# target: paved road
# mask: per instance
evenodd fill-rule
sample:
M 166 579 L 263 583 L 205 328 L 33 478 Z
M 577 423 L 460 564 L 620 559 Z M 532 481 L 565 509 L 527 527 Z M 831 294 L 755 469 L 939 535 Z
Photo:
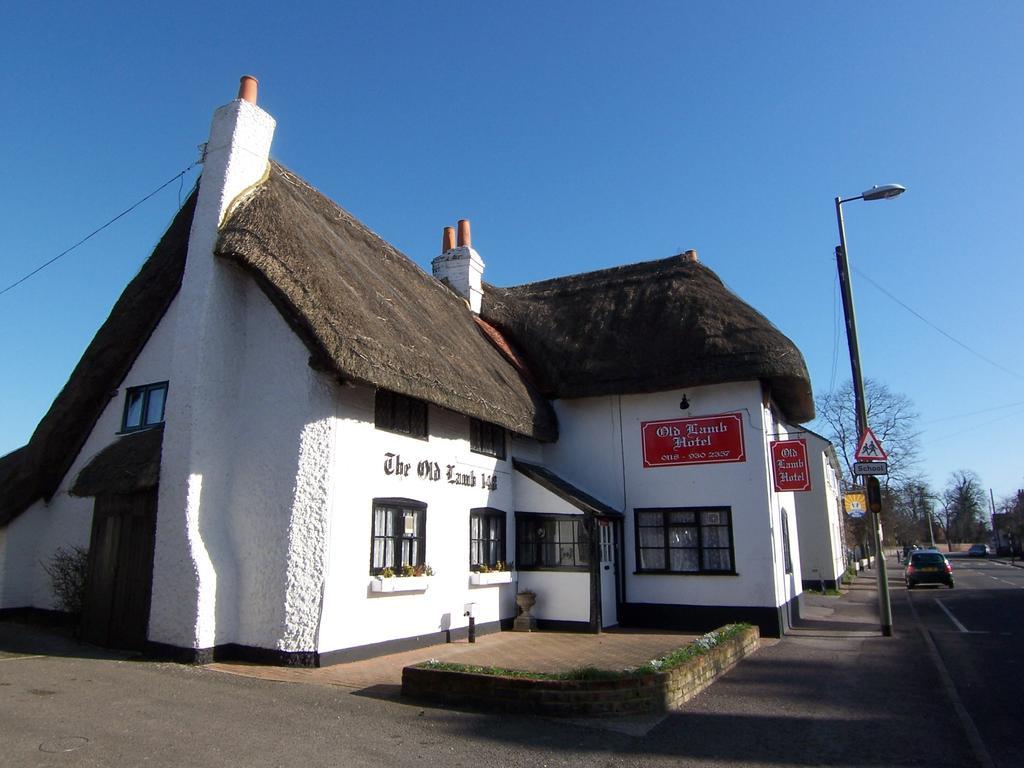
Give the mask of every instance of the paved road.
M 1024 569 L 994 561 L 951 556 L 957 588 L 919 588 L 908 593 L 917 615 L 934 641 L 964 705 L 977 727 L 983 741 L 996 766 L 1010 768 L 1024 765 L 1024 740 L 1021 731 L 1021 704 L 1024 691 Z
M 343 688 L 274 682 L 221 673 L 211 669 L 140 661 L 94 651 L 0 621 L 0 767 L 11 766 L 336 766 L 443 767 L 670 766 L 681 768 L 739 766 L 918 766 L 960 768 L 979 764 L 959 720 L 945 698 L 923 693 L 941 689 L 941 679 L 905 599 L 895 601 L 896 633 L 892 639 L 878 636 L 873 578 L 863 578 L 842 598 L 809 598 L 806 623 L 783 641 L 768 644 L 683 708 L 661 720 L 562 721 L 521 716 L 493 716 L 415 705 L 397 700 L 393 686 L 354 692 Z

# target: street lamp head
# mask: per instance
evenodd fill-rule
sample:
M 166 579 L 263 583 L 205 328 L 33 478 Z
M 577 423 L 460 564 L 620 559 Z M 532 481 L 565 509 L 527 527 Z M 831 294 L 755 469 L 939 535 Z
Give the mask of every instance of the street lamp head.
M 869 201 L 883 199 L 895 198 L 907 190 L 904 186 L 897 184 L 886 184 L 888 185 L 874 186 L 862 194 L 862 200 Z

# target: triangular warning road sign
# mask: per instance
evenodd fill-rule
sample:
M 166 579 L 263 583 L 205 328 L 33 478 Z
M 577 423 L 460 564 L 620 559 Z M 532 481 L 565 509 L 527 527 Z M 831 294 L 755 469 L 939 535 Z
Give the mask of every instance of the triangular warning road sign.
M 870 428 L 866 428 L 860 438 L 855 456 L 856 461 L 887 461 L 888 457 L 883 449 L 881 444 Z

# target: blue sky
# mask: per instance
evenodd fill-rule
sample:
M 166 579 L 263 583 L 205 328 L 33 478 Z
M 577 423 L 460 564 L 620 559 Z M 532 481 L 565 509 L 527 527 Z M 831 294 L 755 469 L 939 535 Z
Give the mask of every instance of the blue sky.
M 817 393 L 850 377 L 832 250 L 837 242 L 833 197 L 856 195 L 874 184 L 901 182 L 910 191 L 894 201 L 844 205 L 865 373 L 912 399 L 921 415 L 923 472 L 937 488 L 958 468 L 974 469 L 998 498 L 1024 486 L 1019 437 L 1024 427 L 1024 362 L 1020 361 L 1024 267 L 1017 253 L 1024 198 L 1021 138 L 1024 134 L 1024 4 L 1012 2 L 710 3 L 249 3 L 241 14 L 204 4 L 34 3 L 0 8 L 0 123 L 7 148 L 0 197 L 0 289 L 54 256 L 194 162 L 214 108 L 234 98 L 241 73 L 260 78 L 260 104 L 279 121 L 272 154 L 426 268 L 439 248 L 442 227 L 468 217 L 490 282 L 507 285 L 671 255 L 691 247 L 729 286 L 787 333 L 804 352 Z M 198 174 L 196 169 L 31 280 L 0 296 L 0 455 L 25 443 L 119 294 L 151 250 Z M 971 349 L 956 344 L 900 306 L 872 281 Z

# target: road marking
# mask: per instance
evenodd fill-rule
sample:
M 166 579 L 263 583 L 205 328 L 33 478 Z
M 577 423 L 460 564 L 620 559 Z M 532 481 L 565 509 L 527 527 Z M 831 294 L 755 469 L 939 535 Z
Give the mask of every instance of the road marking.
M 963 728 L 979 764 L 983 768 L 995 768 L 995 763 L 988 751 L 977 727 L 957 693 L 955 685 L 931 634 L 922 624 L 913 601 L 908 590 L 906 595 L 914 621 L 920 634 L 926 643 L 930 655 L 937 668 L 944 689 L 953 705 L 954 710 Z
M 1020 568 L 1021 566 L 1014 565 L 1010 563 L 1003 561 L 993 560 L 988 562 L 1005 567 Z
M 934 601 L 946 614 L 950 619 L 962 633 L 968 633 L 967 628 L 960 622 L 956 618 L 944 604 L 937 598 Z
M 1024 585 L 1023 585 L 997 577 L 990 576 L 991 579 L 1011 586 L 1020 589 L 1024 589 Z
M 955 630 L 949 630 L 933 629 L 928 631 L 930 631 L 934 634 L 969 634 L 976 635 L 978 634 L 987 635 L 991 634 L 988 630 L 969 630 L 965 631 Z

